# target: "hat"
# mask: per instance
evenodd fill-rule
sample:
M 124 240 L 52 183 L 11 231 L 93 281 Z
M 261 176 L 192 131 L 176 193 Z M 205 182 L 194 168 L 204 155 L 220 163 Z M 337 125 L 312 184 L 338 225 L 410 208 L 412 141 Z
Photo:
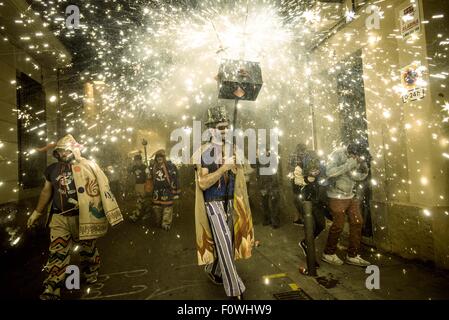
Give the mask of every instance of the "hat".
M 217 124 L 221 122 L 229 122 L 229 119 L 227 111 L 225 106 L 216 106 L 208 109 L 208 118 L 205 124 L 209 127 L 212 127 Z
M 304 152 L 308 149 L 307 148 L 306 144 L 302 143 L 298 143 L 296 146 L 296 150 L 295 148 L 296 153 L 301 154 L 306 153 Z
M 358 156 L 362 156 L 365 152 L 366 154 L 366 146 L 356 142 L 352 142 L 348 144 L 347 149 L 347 151 L 350 155 L 351 154 Z
M 159 149 L 161 150 L 156 151 L 154 155 L 155 158 L 161 157 L 165 158 L 166 157 L 166 153 L 164 149 Z

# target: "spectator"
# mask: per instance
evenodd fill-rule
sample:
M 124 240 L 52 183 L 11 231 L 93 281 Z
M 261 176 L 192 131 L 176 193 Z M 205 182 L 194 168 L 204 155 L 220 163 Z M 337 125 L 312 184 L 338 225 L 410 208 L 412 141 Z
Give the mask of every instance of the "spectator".
M 293 224 L 303 226 L 304 224 L 302 208 L 302 205 L 300 201 L 300 190 L 299 185 L 295 183 L 294 178 L 294 169 L 301 165 L 302 159 L 304 154 L 307 149 L 306 145 L 303 143 L 299 143 L 296 147 L 295 151 L 290 155 L 288 164 L 290 173 L 292 189 L 294 197 L 294 204 L 297 210 L 295 214 L 296 218 L 295 217 Z
M 265 164 L 261 164 L 258 156 L 257 161 L 256 168 L 257 186 L 262 198 L 262 203 L 261 207 L 263 214 L 263 226 L 271 225 L 275 229 L 280 228 L 280 222 L 279 201 L 280 197 L 279 190 L 279 180 L 277 168 L 275 173 L 273 171 L 271 175 L 267 175 L 261 174 L 261 168 L 268 168 L 270 165 L 270 163 Z M 266 156 L 269 157 L 270 155 L 270 150 L 268 150 Z
M 313 219 L 313 236 L 315 240 L 325 228 L 325 212 L 327 209 L 326 203 L 322 201 L 321 192 L 326 181 L 325 176 L 325 168 L 321 163 L 319 158 L 313 150 L 306 150 L 303 154 L 302 160 L 295 169 L 294 183 L 299 187 L 299 200 L 304 214 L 308 213 L 309 209 Z M 299 244 L 306 256 L 307 254 L 307 246 L 304 238 Z
M 368 168 L 363 156 L 364 150 L 360 145 L 353 143 L 344 148 L 344 147 L 336 149 L 330 156 L 326 169 L 327 176 L 330 180 L 330 184 L 327 193 L 329 200 L 329 205 L 333 219 L 333 223 L 330 229 L 327 242 L 322 259 L 327 262 L 336 265 L 341 265 L 344 263 L 336 254 L 337 246 L 339 238 L 343 230 L 345 219 L 345 212 L 349 217 L 350 232 L 349 237 L 349 245 L 346 259 L 346 263 L 359 266 L 367 266 L 371 263 L 360 257 L 361 236 L 363 220 L 360 210 L 360 202 L 355 196 L 355 192 L 354 188 L 357 182 L 365 180 L 368 175 Z

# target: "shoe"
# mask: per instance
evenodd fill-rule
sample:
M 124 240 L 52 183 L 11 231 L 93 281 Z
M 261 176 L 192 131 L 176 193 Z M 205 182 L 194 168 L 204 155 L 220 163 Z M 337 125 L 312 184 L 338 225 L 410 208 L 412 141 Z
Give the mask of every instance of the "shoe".
M 222 277 L 215 275 L 207 270 L 207 266 L 208 265 L 204 266 L 204 271 L 208 277 L 214 284 L 218 285 L 222 285 L 223 283 Z
M 162 229 L 166 230 L 164 231 L 169 231 L 171 227 L 170 225 L 162 225 Z
M 322 260 L 330 264 L 337 265 L 342 265 L 345 263 L 335 254 L 330 255 L 326 254 L 323 253 L 322 258 Z
M 218 285 L 222 285 L 223 283 L 223 282 L 222 278 L 211 273 L 207 272 L 206 274 L 213 284 Z
M 346 263 L 352 265 L 363 267 L 366 267 L 372 264 L 369 261 L 365 260 L 359 255 L 358 255 L 354 257 L 351 257 L 347 256 L 346 259 Z
M 87 276 L 84 278 L 84 282 L 89 285 L 91 284 L 95 284 L 98 280 L 97 275 L 95 274 Z
M 305 257 L 306 256 L 307 258 L 307 246 L 305 242 L 305 240 L 303 240 L 299 242 L 299 245 L 302 250 L 302 251 Z
M 39 295 L 40 300 L 61 300 L 60 292 L 60 288 L 53 290 L 49 285 L 40 296 Z
M 233 296 L 229 298 L 232 300 L 244 300 L 243 294 L 237 296 Z
M 304 221 L 302 219 L 298 219 L 292 223 L 295 225 L 302 226 L 304 226 Z

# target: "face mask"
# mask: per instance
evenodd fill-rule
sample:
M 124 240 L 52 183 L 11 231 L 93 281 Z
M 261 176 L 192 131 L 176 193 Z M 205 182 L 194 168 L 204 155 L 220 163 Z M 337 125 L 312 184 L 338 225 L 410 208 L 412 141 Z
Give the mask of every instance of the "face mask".
M 71 154 L 66 157 L 62 160 L 62 162 L 69 163 L 73 161 L 74 160 L 74 156 L 72 152 Z
M 70 163 L 74 158 L 73 152 L 72 154 L 71 152 L 68 156 L 64 157 L 60 157 L 62 156 L 55 150 L 53 154 L 54 157 L 60 162 L 66 163 Z

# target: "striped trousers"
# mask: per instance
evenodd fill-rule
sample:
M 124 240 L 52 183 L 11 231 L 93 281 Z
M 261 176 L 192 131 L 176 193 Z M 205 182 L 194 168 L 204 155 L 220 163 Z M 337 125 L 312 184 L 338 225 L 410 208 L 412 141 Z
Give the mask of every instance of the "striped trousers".
M 230 199 L 227 212 L 225 212 L 224 201 L 219 201 L 205 202 L 206 210 L 212 231 L 217 255 L 217 260 L 212 264 L 206 266 L 205 271 L 213 274 L 223 279 L 224 289 L 228 297 L 241 295 L 246 289 L 241 279 L 237 273 L 234 258 L 233 228 L 233 203 Z

